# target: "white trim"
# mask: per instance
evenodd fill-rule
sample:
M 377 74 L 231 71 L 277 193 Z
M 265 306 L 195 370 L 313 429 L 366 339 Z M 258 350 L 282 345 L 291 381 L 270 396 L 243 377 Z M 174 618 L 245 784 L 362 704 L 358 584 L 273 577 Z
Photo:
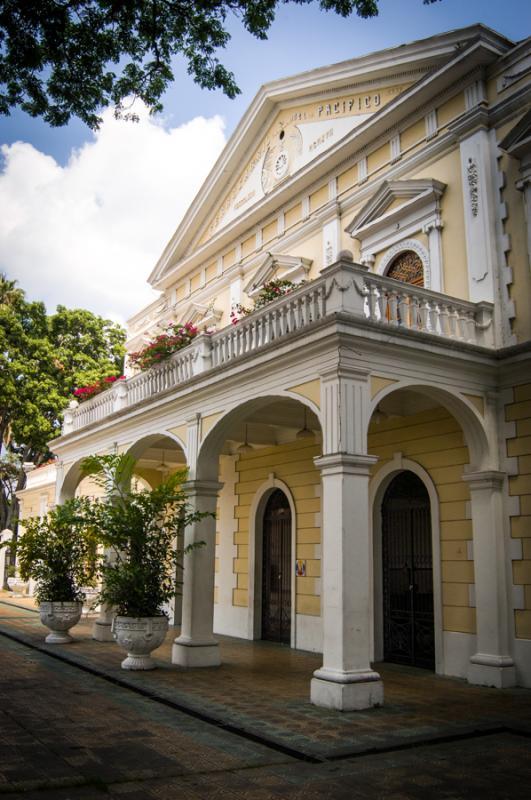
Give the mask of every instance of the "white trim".
M 439 500 L 436 488 L 428 472 L 416 462 L 403 457 L 401 453 L 395 453 L 393 459 L 382 467 L 372 478 L 369 487 L 370 508 L 372 509 L 372 545 L 371 552 L 373 559 L 371 572 L 373 579 L 373 590 L 372 594 L 374 626 L 372 634 L 371 650 L 376 661 L 383 659 L 383 609 L 382 572 L 381 565 L 382 559 L 381 538 L 382 534 L 381 505 L 386 490 L 393 478 L 402 471 L 411 471 L 422 481 L 428 493 L 430 501 L 432 548 L 434 615 L 435 660 L 435 670 L 437 674 L 445 674 L 444 642 L 442 616 L 441 550 L 440 539 Z
M 422 263 L 423 267 L 424 286 L 432 289 L 431 278 L 430 257 L 428 251 L 420 242 L 415 239 L 406 239 L 395 244 L 386 252 L 379 265 L 377 271 L 380 275 L 385 275 L 388 268 L 399 253 L 407 251 L 413 251 L 418 255 Z
M 296 582 L 294 574 L 294 568 L 296 552 L 296 538 L 297 524 L 295 503 L 289 487 L 271 473 L 268 478 L 255 493 L 250 509 L 249 523 L 248 620 L 248 639 L 261 639 L 261 614 L 262 600 L 261 596 L 262 576 L 262 522 L 264 510 L 270 496 L 275 489 L 280 489 L 285 495 L 289 503 L 291 514 L 291 617 L 290 644 L 291 648 L 296 648 Z

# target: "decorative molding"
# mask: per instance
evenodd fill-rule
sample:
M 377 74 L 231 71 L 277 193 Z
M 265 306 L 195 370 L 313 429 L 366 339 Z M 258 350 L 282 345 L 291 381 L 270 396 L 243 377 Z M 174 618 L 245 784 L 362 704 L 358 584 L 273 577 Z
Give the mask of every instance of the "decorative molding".
M 476 161 L 469 157 L 466 169 L 467 183 L 468 187 L 471 212 L 473 217 L 477 217 L 479 210 L 479 196 L 478 192 L 479 180 L 478 166 Z
M 259 293 L 264 284 L 276 277 L 278 271 L 282 272 L 278 277 L 292 281 L 296 283 L 305 279 L 313 263 L 311 259 L 268 252 L 263 257 L 251 279 L 243 288 L 244 293 L 251 297 Z
M 424 286 L 431 289 L 431 279 L 430 256 L 428 251 L 418 240 L 410 238 L 397 243 L 387 250 L 380 263 L 377 270 L 378 274 L 385 275 L 387 269 L 396 256 L 405 251 L 411 250 L 417 254 L 422 261 L 424 273 Z

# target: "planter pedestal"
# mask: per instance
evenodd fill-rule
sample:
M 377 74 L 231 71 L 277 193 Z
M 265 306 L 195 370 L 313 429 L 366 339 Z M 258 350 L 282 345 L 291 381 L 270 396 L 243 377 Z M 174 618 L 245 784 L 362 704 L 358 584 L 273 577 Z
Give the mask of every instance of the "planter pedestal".
M 82 609 L 82 602 L 62 602 L 48 601 L 41 603 L 39 607 L 40 617 L 42 624 L 49 628 L 51 632 L 46 638 L 44 643 L 51 644 L 61 644 L 70 643 L 75 640 L 69 635 L 68 631 L 78 623 L 81 617 Z
M 114 638 L 127 652 L 127 656 L 121 664 L 123 669 L 136 670 L 148 670 L 156 668 L 156 664 L 149 654 L 163 643 L 168 629 L 168 618 L 163 616 L 144 618 L 134 618 L 122 616 L 118 616 L 114 618 L 112 630 Z

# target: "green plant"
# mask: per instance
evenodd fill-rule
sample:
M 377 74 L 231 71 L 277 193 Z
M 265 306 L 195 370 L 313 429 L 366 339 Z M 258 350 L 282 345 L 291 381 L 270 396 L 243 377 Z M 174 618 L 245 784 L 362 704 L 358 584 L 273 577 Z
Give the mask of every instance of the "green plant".
M 83 601 L 85 597 L 84 588 L 95 585 L 97 578 L 97 541 L 92 504 L 90 498 L 73 498 L 54 508 L 41 518 L 35 517 L 24 520 L 24 532 L 17 542 L 17 556 L 20 574 L 23 580 L 33 578 L 36 582 L 36 598 L 39 603 L 50 601 L 62 602 Z
M 16 575 L 16 570 L 15 566 L 11 564 L 12 565 L 7 566 L 6 571 L 6 578 L 14 578 Z
M 303 285 L 304 281 L 296 284 L 289 280 L 285 279 L 274 279 L 265 283 L 257 296 L 254 300 L 253 308 L 246 307 L 241 304 L 234 305 L 231 311 L 230 318 L 233 325 L 237 324 L 241 318 L 248 315 L 272 302 L 277 299 L 288 294 Z
M 118 615 L 133 617 L 150 617 L 163 615 L 162 607 L 176 592 L 176 569 L 184 552 L 188 552 L 197 545 L 179 551 L 175 545 L 185 525 L 203 518 L 205 514 L 191 511 L 181 486 L 187 475 L 183 472 L 175 473 L 153 489 L 134 491 L 130 487 L 136 461 L 130 455 L 91 456 L 83 461 L 82 468 L 85 475 L 91 475 L 105 490 L 106 498 L 92 501 L 93 508 L 101 541 L 113 554 L 104 560 L 101 569 L 103 581 L 98 600 L 116 609 Z

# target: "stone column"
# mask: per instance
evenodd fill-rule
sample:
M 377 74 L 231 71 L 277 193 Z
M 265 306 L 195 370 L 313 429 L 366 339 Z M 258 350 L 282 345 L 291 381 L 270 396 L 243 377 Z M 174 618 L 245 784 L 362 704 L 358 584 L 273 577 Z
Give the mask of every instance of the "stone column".
M 323 426 L 323 455 L 314 460 L 322 475 L 322 584 L 323 666 L 315 672 L 311 685 L 311 701 L 316 705 L 343 710 L 361 709 L 383 704 L 383 684 L 378 674 L 372 670 L 369 664 L 372 620 L 371 587 L 372 583 L 370 554 L 371 540 L 369 533 L 369 469 L 377 459 L 366 454 L 369 410 L 369 377 L 367 372 L 359 369 L 351 356 L 343 353 L 340 363 L 321 374 L 321 402 Z
M 507 550 L 505 542 L 503 492 L 505 473 L 497 471 L 486 471 L 464 474 L 463 479 L 470 485 L 473 535 L 477 636 L 477 653 L 471 657 L 468 679 L 471 683 L 502 688 L 514 686 L 516 681 L 514 662 L 510 654 L 509 615 L 509 583 L 507 573 Z
M 334 453 L 314 459 L 322 474 L 322 531 L 323 549 L 322 612 L 324 632 L 323 666 L 315 672 L 311 684 L 311 700 L 316 705 L 343 710 L 358 710 L 383 704 L 383 682 L 370 665 L 370 627 L 372 623 L 370 597 L 370 563 L 369 510 L 369 471 L 376 458 L 362 454 L 354 455 Z
M 98 618 L 94 621 L 92 635 L 92 639 L 102 642 L 110 642 L 114 641 L 112 630 L 112 622 L 115 615 L 115 609 L 111 606 L 102 603 L 99 607 Z M 114 550 L 111 548 L 106 548 L 104 553 L 106 560 L 115 561 Z
M 216 520 L 214 516 L 209 516 L 188 526 L 185 530 L 185 546 L 202 541 L 204 545 L 184 557 L 184 562 L 181 635 L 174 642 L 172 650 L 172 662 L 187 667 L 197 667 L 216 666 L 220 664 L 219 649 L 213 634 L 215 553 Z M 194 511 L 205 512 L 215 515 L 217 496 L 223 485 L 216 481 L 194 480 L 183 484 L 189 504 Z

